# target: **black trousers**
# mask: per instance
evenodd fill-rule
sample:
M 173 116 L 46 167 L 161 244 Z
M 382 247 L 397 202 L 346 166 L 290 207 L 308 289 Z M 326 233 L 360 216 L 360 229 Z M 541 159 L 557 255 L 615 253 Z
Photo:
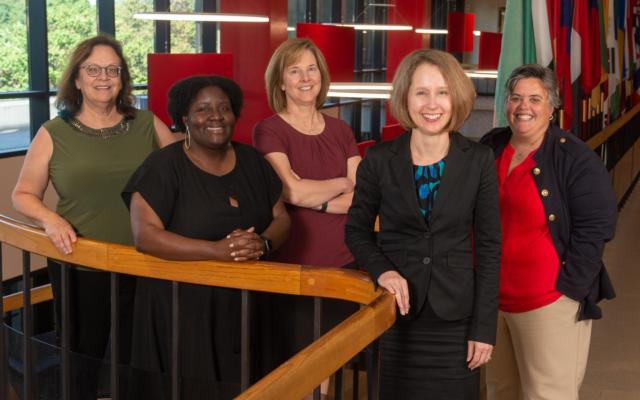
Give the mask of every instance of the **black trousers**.
M 71 358 L 71 398 L 74 400 L 97 399 L 98 393 L 98 382 L 110 336 L 110 273 L 82 270 L 72 266 L 69 270 L 69 297 L 70 304 L 69 327 Z M 131 352 L 131 336 L 133 316 L 133 305 L 136 281 L 134 277 L 121 275 L 119 284 L 120 308 L 118 312 L 119 336 L 119 354 L 121 369 L 120 379 L 121 387 L 126 387 L 127 369 Z M 62 328 L 62 296 L 61 265 L 54 260 L 48 260 L 48 270 L 53 289 L 57 339 L 59 343 L 63 333 Z

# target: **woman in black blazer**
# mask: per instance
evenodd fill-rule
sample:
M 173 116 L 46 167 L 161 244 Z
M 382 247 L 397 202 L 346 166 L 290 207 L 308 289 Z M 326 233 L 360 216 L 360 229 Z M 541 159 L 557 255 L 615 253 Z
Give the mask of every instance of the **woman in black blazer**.
M 497 182 L 492 153 L 489 148 L 470 141 L 456 131 L 470 114 L 475 96 L 473 85 L 452 55 L 436 50 L 416 50 L 402 61 L 394 77 L 391 98 L 391 112 L 407 131 L 397 139 L 371 147 L 358 169 L 354 198 L 346 227 L 346 242 L 358 262 L 366 268 L 375 282 L 395 295 L 400 314 L 395 324 L 381 339 L 381 399 L 422 399 L 471 400 L 479 397 L 479 366 L 489 361 L 495 340 L 500 254 L 500 229 Z M 373 229 L 378 214 L 380 218 L 380 231 L 376 237 Z

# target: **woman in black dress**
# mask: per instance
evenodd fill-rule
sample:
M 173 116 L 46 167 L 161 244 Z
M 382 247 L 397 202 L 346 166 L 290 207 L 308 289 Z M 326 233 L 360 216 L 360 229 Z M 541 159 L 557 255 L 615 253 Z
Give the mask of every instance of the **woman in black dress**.
M 195 76 L 179 82 L 169 91 L 169 112 L 177 128 L 186 131 L 187 139 L 151 154 L 134 174 L 123 192 L 123 197 L 130 207 L 132 227 L 136 248 L 145 253 L 172 260 L 202 260 L 211 259 L 229 261 L 257 260 L 284 242 L 289 231 L 289 219 L 281 199 L 281 183 L 269 164 L 251 147 L 231 141 L 234 126 L 242 105 L 242 92 L 235 82 L 219 76 Z M 181 399 L 230 398 L 239 393 L 240 361 L 240 298 L 238 290 L 186 284 L 180 286 L 180 383 Z M 138 398 L 168 399 L 170 391 L 171 282 L 140 278 L 135 307 L 132 364 L 139 376 L 132 394 Z
M 360 264 L 364 266 L 377 284 L 395 295 L 400 314 L 395 323 L 381 338 L 380 399 L 473 400 L 479 397 L 479 366 L 489 361 L 495 340 L 497 315 L 498 273 L 500 262 L 500 228 L 497 181 L 492 152 L 488 147 L 472 142 L 456 131 L 471 112 L 475 95 L 472 83 L 453 56 L 441 51 L 429 49 L 414 51 L 402 61 L 394 77 L 391 98 L 391 111 L 407 131 L 394 140 L 371 147 L 358 169 L 354 197 L 346 228 L 346 242 Z M 381 232 L 376 236 L 373 231 L 375 220 L 379 214 Z

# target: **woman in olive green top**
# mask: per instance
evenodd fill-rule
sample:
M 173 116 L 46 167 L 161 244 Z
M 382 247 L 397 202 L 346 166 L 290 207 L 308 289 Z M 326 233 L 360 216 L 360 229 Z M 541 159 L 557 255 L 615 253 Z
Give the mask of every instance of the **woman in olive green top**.
M 60 111 L 59 116 L 47 122 L 39 129 L 27 153 L 21 173 L 12 196 L 14 207 L 42 227 L 53 243 L 62 254 L 71 254 L 77 236 L 98 240 L 131 245 L 132 239 L 128 212 L 119 195 L 131 175 L 151 151 L 179 139 L 153 113 L 134 109 L 129 69 L 123 55 L 120 43 L 109 37 L 101 35 L 85 40 L 77 46 L 61 79 L 56 104 Z M 109 274 L 78 268 L 72 268 L 70 272 L 71 290 L 71 350 L 82 355 L 72 362 L 72 399 L 96 398 L 98 372 L 109 337 Z M 128 363 L 133 295 L 135 279 L 121 279 L 120 296 L 120 348 L 121 362 Z M 55 212 L 43 204 L 43 195 L 50 180 L 60 198 Z M 56 300 L 56 311 L 60 310 L 59 264 L 48 262 Z M 57 311 L 58 328 L 61 314 Z

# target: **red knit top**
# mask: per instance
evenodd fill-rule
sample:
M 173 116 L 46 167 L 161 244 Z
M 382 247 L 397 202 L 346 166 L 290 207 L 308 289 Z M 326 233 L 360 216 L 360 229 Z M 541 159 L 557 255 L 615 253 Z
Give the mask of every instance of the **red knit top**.
M 508 169 L 515 151 L 511 145 L 507 145 L 496 162 L 499 183 L 500 211 L 502 230 L 502 246 L 499 309 L 506 312 L 525 312 L 545 306 L 557 300 L 562 294 L 555 289 L 556 280 L 561 265 L 549 231 L 541 198 L 531 173 L 536 164 L 532 157 L 534 151 L 508 174 Z

